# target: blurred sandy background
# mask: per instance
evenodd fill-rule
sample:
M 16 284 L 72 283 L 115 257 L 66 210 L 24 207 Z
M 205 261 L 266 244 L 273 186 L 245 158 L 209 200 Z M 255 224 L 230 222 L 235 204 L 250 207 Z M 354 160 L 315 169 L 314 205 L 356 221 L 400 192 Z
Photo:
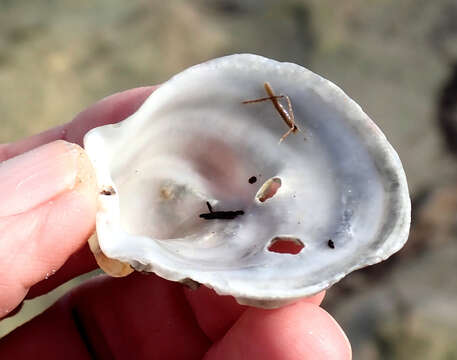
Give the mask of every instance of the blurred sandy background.
M 412 235 L 406 248 L 388 262 L 354 273 L 329 291 L 324 307 L 340 322 L 351 340 L 355 359 L 457 359 L 457 158 L 450 153 L 439 125 L 439 118 L 457 128 L 457 111 L 452 108 L 452 98 L 457 104 L 457 84 L 451 87 L 452 65 L 457 59 L 457 2 L 453 0 L 370 0 L 333 1 L 329 0 L 224 0 L 168 1 L 150 0 L 44 1 L 0 0 L 0 142 L 9 142 L 71 120 L 77 113 L 104 96 L 129 88 L 162 82 L 184 68 L 211 58 L 233 53 L 248 52 L 303 65 L 336 83 L 361 105 L 383 130 L 400 155 L 406 170 L 414 203 L 414 221 Z M 65 287 L 48 296 L 26 303 L 24 313 L 0 323 L 0 337 L 43 308 L 65 291 Z M 448 141 L 457 140 L 447 128 Z M 447 83 L 447 95 L 442 94 Z

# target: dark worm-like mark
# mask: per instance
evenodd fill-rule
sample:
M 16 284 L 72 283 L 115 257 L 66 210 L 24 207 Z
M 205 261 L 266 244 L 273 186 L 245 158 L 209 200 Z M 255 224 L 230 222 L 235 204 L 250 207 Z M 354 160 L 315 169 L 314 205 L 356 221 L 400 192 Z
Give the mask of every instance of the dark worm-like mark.
M 230 220 L 240 215 L 244 215 L 244 211 L 243 210 L 231 211 L 213 211 L 211 204 L 208 202 L 206 202 L 209 212 L 210 213 L 204 213 L 199 215 L 199 217 L 204 219 L 206 220 L 219 219 Z

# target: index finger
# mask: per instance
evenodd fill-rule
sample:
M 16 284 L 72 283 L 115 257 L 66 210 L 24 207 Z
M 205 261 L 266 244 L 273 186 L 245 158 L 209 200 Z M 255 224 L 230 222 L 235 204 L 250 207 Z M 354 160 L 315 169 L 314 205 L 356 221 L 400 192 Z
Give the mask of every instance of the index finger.
M 45 144 L 57 140 L 63 140 L 81 145 L 84 135 L 91 129 L 95 127 L 119 122 L 129 116 L 137 110 L 146 99 L 158 86 L 149 86 L 132 89 L 114 94 L 105 98 L 78 114 L 72 121 L 16 142 L 7 144 L 0 144 L 0 162 L 8 159 Z

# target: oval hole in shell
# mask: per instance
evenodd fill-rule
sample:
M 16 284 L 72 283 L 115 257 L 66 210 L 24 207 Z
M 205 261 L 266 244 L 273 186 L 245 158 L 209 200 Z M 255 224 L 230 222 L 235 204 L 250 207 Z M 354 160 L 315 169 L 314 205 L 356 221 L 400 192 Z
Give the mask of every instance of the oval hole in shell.
M 292 237 L 274 237 L 271 241 L 268 247 L 268 251 L 277 253 L 286 254 L 292 254 L 294 255 L 299 253 L 305 246 L 304 244 L 300 239 Z
M 282 185 L 281 179 L 277 177 L 273 177 L 275 178 L 271 178 L 265 182 L 259 190 L 256 195 L 256 199 L 261 202 L 264 202 L 274 196 Z

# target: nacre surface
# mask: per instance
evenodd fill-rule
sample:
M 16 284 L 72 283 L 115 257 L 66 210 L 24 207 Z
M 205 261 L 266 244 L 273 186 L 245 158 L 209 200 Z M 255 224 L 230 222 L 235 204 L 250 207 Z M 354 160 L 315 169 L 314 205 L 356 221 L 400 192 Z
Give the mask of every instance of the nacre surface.
M 410 202 L 405 174 L 398 156 L 383 134 L 361 108 L 333 83 L 296 64 L 279 62 L 255 55 L 241 54 L 214 59 L 183 71 L 159 87 L 132 116 L 119 123 L 93 129 L 84 137 L 85 148 L 95 167 L 100 189 L 100 208 L 97 215 L 97 232 L 100 249 L 107 257 L 127 263 L 136 270 L 153 272 L 169 280 L 200 283 L 212 288 L 218 293 L 232 295 L 242 304 L 272 308 L 324 290 L 353 270 L 384 260 L 402 247 L 408 236 L 410 221 Z M 266 97 L 264 83 L 269 82 L 277 95 L 287 95 L 290 99 L 296 124 L 301 130 L 278 142 L 289 128 L 270 100 L 246 104 L 242 101 Z M 271 252 L 272 243 L 279 240 L 304 245 L 298 254 Z M 206 202 L 210 203 L 213 211 L 243 211 L 232 219 L 205 219 L 199 216 L 209 212 Z M 266 182 L 277 184 L 274 194 L 264 200 L 258 193 Z M 287 111 L 287 102 L 283 98 L 278 99 Z

